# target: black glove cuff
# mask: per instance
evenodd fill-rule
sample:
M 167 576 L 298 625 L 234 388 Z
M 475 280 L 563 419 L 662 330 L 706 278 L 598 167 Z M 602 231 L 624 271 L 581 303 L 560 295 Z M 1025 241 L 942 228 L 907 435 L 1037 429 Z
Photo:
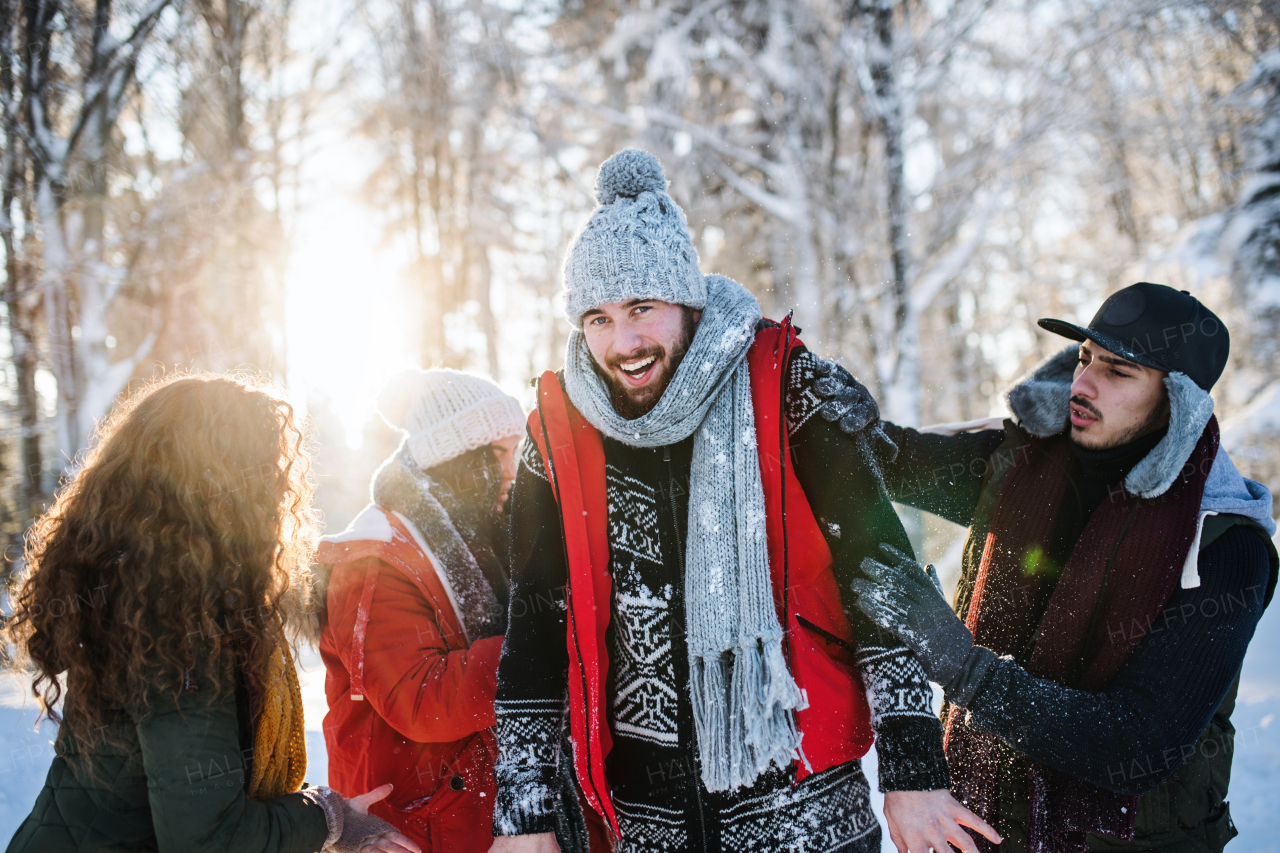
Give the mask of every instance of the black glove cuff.
M 872 433 L 873 438 L 877 446 L 877 455 L 883 460 L 888 463 L 896 461 L 899 451 L 897 444 L 886 434 L 883 428 L 883 420 L 875 428 Z
M 915 629 L 926 636 L 926 641 L 915 650 L 930 680 L 939 684 L 948 684 L 961 672 L 973 647 L 973 634 L 935 592 L 941 610 L 946 609 L 932 618 L 916 616 L 917 625 L 927 619 L 933 622 L 931 630 L 919 627 Z M 908 639 L 908 645 L 917 646 Z
M 989 673 L 1000 659 L 991 651 L 983 647 L 974 645 L 971 649 L 959 670 L 943 687 L 944 695 L 948 702 L 961 707 L 967 707 L 980 690 Z

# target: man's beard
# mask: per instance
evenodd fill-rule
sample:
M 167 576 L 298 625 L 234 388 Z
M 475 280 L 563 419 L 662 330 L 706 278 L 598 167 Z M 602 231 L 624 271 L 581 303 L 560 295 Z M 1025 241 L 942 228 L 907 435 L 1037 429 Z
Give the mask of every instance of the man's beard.
M 650 347 L 631 353 L 611 358 L 606 367 L 602 368 L 592 359 L 591 363 L 594 370 L 607 384 L 615 411 L 625 420 L 634 420 L 646 414 L 656 406 L 676 372 L 691 344 L 697 328 L 693 309 L 684 306 L 680 337 L 672 344 L 671 350 L 660 347 Z M 615 373 L 622 363 L 644 358 L 650 356 L 655 358 L 655 377 L 643 387 L 635 388 L 626 385 Z
M 1143 421 L 1102 445 L 1096 446 L 1088 445 L 1078 439 L 1075 433 L 1075 427 L 1071 425 L 1071 440 L 1081 447 L 1091 450 L 1106 450 L 1127 444 L 1160 428 L 1168 415 L 1169 404 L 1166 396 L 1158 405 L 1154 406 Z M 1085 399 L 1074 395 L 1069 401 L 1089 412 L 1097 418 L 1096 423 L 1102 423 L 1104 418 L 1100 411 Z

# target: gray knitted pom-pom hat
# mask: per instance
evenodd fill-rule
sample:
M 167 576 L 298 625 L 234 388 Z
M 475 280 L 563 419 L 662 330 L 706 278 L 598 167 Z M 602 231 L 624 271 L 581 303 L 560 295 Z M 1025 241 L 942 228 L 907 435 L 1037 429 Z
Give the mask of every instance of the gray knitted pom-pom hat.
M 707 289 L 689 234 L 685 214 L 666 192 L 667 183 L 660 161 L 649 152 L 628 148 L 610 157 L 600 168 L 595 191 L 599 206 L 570 247 L 564 268 L 566 316 L 571 324 L 580 328 L 582 314 L 600 305 L 637 299 L 656 299 L 701 309 L 706 307 Z

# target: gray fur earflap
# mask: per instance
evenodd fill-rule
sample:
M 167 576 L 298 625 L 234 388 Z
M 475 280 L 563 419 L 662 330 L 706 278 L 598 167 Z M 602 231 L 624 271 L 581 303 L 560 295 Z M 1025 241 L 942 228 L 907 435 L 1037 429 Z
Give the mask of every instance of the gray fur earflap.
M 1214 405 L 1211 395 L 1182 372 L 1171 372 L 1163 379 L 1170 401 L 1170 420 L 1167 434 L 1129 473 L 1125 481 L 1125 489 L 1144 498 L 1158 497 L 1168 490 L 1193 452 L 1213 412 Z
M 1079 344 L 1074 344 L 1043 360 L 1013 386 L 1006 396 L 1007 403 L 1019 426 L 1035 437 L 1043 438 L 1062 433 L 1068 424 L 1070 391 L 1078 356 Z

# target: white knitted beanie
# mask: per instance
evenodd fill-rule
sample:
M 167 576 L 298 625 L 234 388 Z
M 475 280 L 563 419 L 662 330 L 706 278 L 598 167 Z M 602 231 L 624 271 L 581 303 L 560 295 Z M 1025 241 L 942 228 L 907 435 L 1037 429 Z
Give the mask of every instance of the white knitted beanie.
M 424 471 L 476 448 L 522 433 L 525 428 L 525 416 L 519 403 L 488 379 L 467 373 L 448 369 L 409 370 L 392 379 L 379 396 L 377 404 L 380 414 L 392 427 L 408 433 L 407 446 L 415 461 Z
M 699 269 L 697 253 L 692 244 L 683 211 L 666 192 L 667 182 L 660 162 L 653 154 L 637 149 L 627 149 L 613 155 L 600 166 L 595 192 L 599 206 L 569 249 L 565 265 L 565 312 L 570 324 L 580 328 L 582 314 L 600 305 L 637 299 L 655 299 L 701 309 L 706 307 L 707 285 Z

